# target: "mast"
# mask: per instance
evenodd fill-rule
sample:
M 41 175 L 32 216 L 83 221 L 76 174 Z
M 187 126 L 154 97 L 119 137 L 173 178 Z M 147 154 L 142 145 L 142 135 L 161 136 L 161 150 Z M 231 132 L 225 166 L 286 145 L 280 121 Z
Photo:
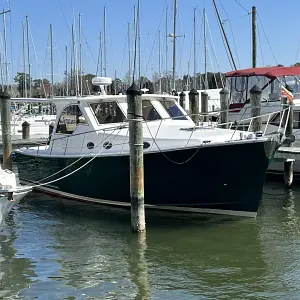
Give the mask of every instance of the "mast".
M 196 82 L 196 8 L 194 8 L 194 70 L 193 87 L 195 89 L 197 89 Z M 189 76 L 189 73 L 188 74 Z
M 82 97 L 83 93 L 83 84 L 82 67 L 82 45 L 81 36 L 82 32 L 81 27 L 81 15 L 79 12 L 79 64 L 80 80 L 80 94 Z
M 257 64 L 257 45 L 256 28 L 256 8 L 254 5 L 252 8 L 252 67 L 255 68 L 256 68 Z
M 206 12 L 204 7 L 203 11 L 204 29 L 204 60 L 205 76 L 205 85 L 204 83 L 205 90 L 208 89 L 207 71 L 207 48 L 206 31 Z
M 137 23 L 138 45 L 138 71 L 139 85 L 140 89 L 141 87 L 141 83 L 140 79 L 141 75 L 141 59 L 140 52 L 141 54 L 140 39 L 140 0 L 138 0 L 137 9 Z
M 227 36 L 224 29 L 223 24 L 220 17 L 219 12 L 216 5 L 215 0 L 213 0 L 213 4 L 216 12 L 219 23 L 220 26 L 226 43 L 230 56 L 231 60 L 235 70 L 237 70 L 237 69 L 233 56 L 230 46 L 228 41 Z
M 50 51 L 51 67 L 51 96 L 53 99 L 54 95 L 54 76 L 53 59 L 53 35 L 52 24 L 50 24 Z
M 116 69 L 114 73 L 115 73 L 114 75 L 115 79 L 114 86 L 114 95 L 116 95 L 116 71 Z
M 166 70 L 165 68 L 166 74 L 166 90 L 167 88 L 166 92 L 168 92 L 169 88 L 168 81 L 168 73 L 167 75 L 168 69 L 168 7 L 166 7 L 166 12 L 165 29 L 165 56 Z
M 23 66 L 24 80 L 24 84 L 23 97 L 27 98 L 27 81 L 26 76 L 27 78 L 26 69 L 26 63 L 25 46 L 25 29 L 24 22 L 22 22 L 22 44 L 23 60 Z M 24 93 L 25 91 L 25 95 Z
M 175 90 L 176 86 L 175 80 L 176 62 L 176 26 L 177 8 L 177 0 L 174 0 L 174 19 L 173 36 L 173 69 L 172 76 L 173 86 L 173 90 Z
M 106 53 L 107 55 L 106 50 L 106 6 L 104 6 L 104 14 L 103 23 L 104 21 L 103 26 L 103 42 L 104 46 L 103 50 L 104 54 L 104 75 L 106 78 L 107 72 L 107 62 L 106 58 L 107 60 Z
M 72 57 L 73 63 L 72 67 L 73 71 L 74 83 L 73 89 L 74 88 L 75 95 L 78 95 L 77 87 L 78 89 L 77 82 L 77 77 L 78 71 L 77 74 L 75 74 L 76 70 L 76 57 L 75 40 L 75 28 L 73 23 L 72 26 Z M 72 80 L 73 82 L 73 77 Z M 75 77 L 76 75 L 76 79 Z
M 8 70 L 7 53 L 7 40 L 6 23 L 6 15 L 5 17 L 6 13 L 5 11 L 4 8 L 2 13 L 3 15 L 3 20 L 4 36 L 4 54 L 5 68 L 5 72 L 6 84 L 8 87 Z
M 103 74 L 103 52 L 102 37 L 102 32 L 100 32 L 100 75 L 102 78 Z
M 161 88 L 161 33 L 159 29 L 159 49 L 158 53 L 159 51 L 158 58 L 158 66 L 159 72 L 158 70 L 159 74 L 159 93 L 162 93 Z
M 27 56 L 28 64 L 29 84 L 29 97 L 30 99 L 32 95 L 31 90 L 31 70 L 30 57 L 30 53 L 29 36 L 29 27 L 28 16 L 26 16 L 26 32 L 27 48 Z
M 69 93 L 68 88 L 68 48 L 69 47 L 65 46 L 65 51 L 66 67 L 65 71 L 66 77 L 66 95 L 67 97 Z
M 137 33 L 137 25 L 136 15 L 137 17 L 136 11 L 136 7 L 134 4 L 134 12 L 133 25 L 133 29 L 132 50 L 132 56 L 133 54 L 132 63 L 133 64 L 132 71 L 132 75 L 133 81 L 135 78 L 135 72 L 136 64 L 135 66 L 136 60 L 136 42 L 135 44 Z
M 129 71 L 128 70 L 129 77 L 129 81 L 131 81 L 131 56 L 130 41 L 130 24 L 128 21 L 128 55 Z

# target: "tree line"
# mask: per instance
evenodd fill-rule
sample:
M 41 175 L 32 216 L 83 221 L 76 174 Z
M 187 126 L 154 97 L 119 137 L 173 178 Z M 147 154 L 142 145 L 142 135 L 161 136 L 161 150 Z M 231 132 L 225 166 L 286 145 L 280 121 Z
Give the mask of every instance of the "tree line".
M 38 79 L 34 79 L 27 74 L 19 71 L 14 78 L 14 81 L 16 89 L 15 97 L 19 97 L 48 98 L 52 96 L 69 96 L 93 94 L 97 92 L 97 87 L 92 85 L 92 78 L 96 76 L 95 74 L 78 75 L 74 72 L 73 74 L 64 74 L 64 81 L 52 83 L 46 78 Z M 214 73 L 208 72 L 206 77 L 199 72 L 196 76 L 196 81 L 191 75 L 185 75 L 182 77 L 176 77 L 175 84 L 175 92 L 190 90 L 196 82 L 196 90 L 207 89 L 222 88 L 225 81 L 225 75 L 221 73 Z M 149 90 L 149 93 L 174 93 L 173 86 L 171 71 L 162 75 L 154 73 L 151 80 L 143 75 L 135 81 L 140 88 Z M 132 83 L 132 77 L 127 73 L 123 79 L 117 78 L 113 79 L 111 85 L 107 87 L 107 93 L 112 95 L 117 94 L 125 94 L 127 89 Z

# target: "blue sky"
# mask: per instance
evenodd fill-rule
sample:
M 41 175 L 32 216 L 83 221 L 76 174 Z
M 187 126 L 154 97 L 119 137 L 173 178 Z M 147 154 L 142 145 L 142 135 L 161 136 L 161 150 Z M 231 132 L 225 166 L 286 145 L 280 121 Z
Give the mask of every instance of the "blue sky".
M 70 31 L 73 20 L 73 12 L 75 13 L 78 31 L 78 14 L 82 13 L 83 49 L 83 64 L 85 73 L 95 73 L 99 46 L 99 33 L 102 29 L 103 19 L 103 8 L 106 4 L 107 14 L 107 75 L 113 77 L 115 69 L 118 77 L 123 78 L 128 68 L 127 22 L 133 23 L 133 7 L 138 0 L 53 0 L 49 1 L 33 0 L 2 0 L 0 9 L 7 9 L 9 5 L 12 11 L 7 18 L 10 69 L 14 72 L 23 70 L 22 55 L 22 22 L 28 14 L 32 39 L 30 49 L 33 78 L 49 77 L 50 71 L 49 27 L 52 22 L 54 34 L 54 65 L 55 81 L 62 79 L 65 63 L 65 46 L 71 47 L 71 36 Z M 300 0 L 286 0 L 283 4 L 282 0 L 239 0 L 240 5 L 234 0 L 216 0 L 223 20 L 230 18 L 230 22 L 226 21 L 225 26 L 236 61 L 239 68 L 246 68 L 251 66 L 251 54 L 250 17 L 246 10 L 250 11 L 253 4 L 257 6 L 258 16 L 261 22 L 258 21 L 258 66 L 273 65 L 277 63 L 288 65 L 295 63 L 300 57 L 297 53 L 297 49 L 300 38 L 299 30 L 300 20 L 298 13 L 300 9 Z M 202 11 L 205 6 L 214 47 L 218 61 L 218 66 L 212 50 L 211 42 L 208 42 L 209 53 L 208 66 L 208 71 L 230 71 L 231 67 L 226 55 L 211 0 L 178 0 L 178 21 L 177 34 L 185 37 L 178 38 L 177 49 L 177 74 L 182 75 L 188 73 L 188 66 L 190 61 L 190 73 L 193 74 L 193 11 L 196 6 L 197 18 L 197 72 L 204 72 L 203 53 Z M 166 70 L 165 51 L 165 15 L 167 6 L 169 13 L 169 33 L 172 33 L 172 21 L 173 0 L 141 0 L 141 74 L 151 78 L 151 74 L 158 71 L 158 31 L 161 30 L 162 64 L 162 71 Z M 172 70 L 172 41 L 168 40 L 168 69 Z M 265 33 L 275 55 L 276 60 L 270 50 Z M 2 35 L 3 29 L 1 21 L 0 28 Z M 207 31 L 209 41 L 211 36 Z

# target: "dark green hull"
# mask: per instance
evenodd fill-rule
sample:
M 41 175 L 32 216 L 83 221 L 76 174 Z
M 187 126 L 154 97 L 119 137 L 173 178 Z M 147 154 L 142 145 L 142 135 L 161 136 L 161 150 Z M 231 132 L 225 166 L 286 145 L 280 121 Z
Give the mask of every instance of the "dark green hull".
M 145 190 L 145 203 L 158 206 L 193 208 L 198 211 L 235 214 L 245 215 L 257 212 L 262 193 L 267 167 L 277 145 L 275 142 L 265 141 L 267 142 L 240 143 L 230 143 L 220 146 L 215 146 L 191 149 L 175 150 L 165 153 L 170 160 L 169 161 L 161 152 L 144 154 Z M 130 202 L 130 183 L 129 156 L 125 155 L 98 157 L 82 169 L 67 177 L 52 184 L 53 191 L 61 191 L 85 197 L 108 200 L 112 202 Z M 31 181 L 38 181 L 64 168 L 79 158 L 29 156 L 17 151 L 16 156 L 20 178 Z M 91 158 L 82 158 L 81 160 L 57 175 L 42 182 L 46 182 L 68 174 L 87 162 Z M 180 165 L 170 161 L 182 162 L 191 157 L 197 150 L 197 154 L 186 163 Z

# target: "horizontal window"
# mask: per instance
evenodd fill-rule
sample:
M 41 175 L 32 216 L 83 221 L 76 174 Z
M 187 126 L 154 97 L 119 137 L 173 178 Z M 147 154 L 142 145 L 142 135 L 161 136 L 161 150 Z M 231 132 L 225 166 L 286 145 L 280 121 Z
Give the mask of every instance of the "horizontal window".
M 102 102 L 100 103 L 94 103 L 90 104 L 90 105 L 99 124 L 115 123 L 119 123 L 124 121 L 125 120 L 125 116 L 116 102 Z

